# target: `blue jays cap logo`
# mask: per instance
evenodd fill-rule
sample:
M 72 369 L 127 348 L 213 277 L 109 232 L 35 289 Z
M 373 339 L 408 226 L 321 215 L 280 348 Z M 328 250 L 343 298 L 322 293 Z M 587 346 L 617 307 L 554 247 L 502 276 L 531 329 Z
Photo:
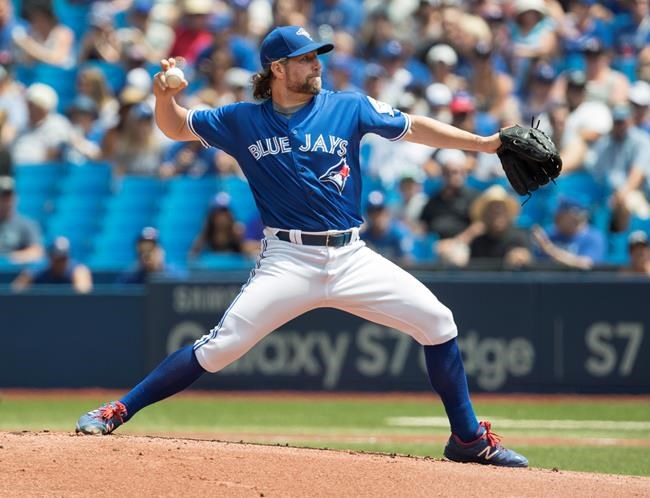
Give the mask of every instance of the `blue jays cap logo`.
M 316 50 L 317 54 L 323 54 L 330 51 L 334 48 L 333 44 L 317 42 L 313 41 L 312 37 L 303 27 L 297 26 L 281 26 L 274 29 L 265 37 L 260 46 L 260 60 L 262 67 L 266 68 L 274 61 L 284 58 L 288 58 L 297 57 Z
M 350 173 L 350 169 L 344 157 L 338 163 L 327 170 L 323 175 L 319 177 L 319 180 L 325 183 L 332 183 L 336 188 L 341 196 Z

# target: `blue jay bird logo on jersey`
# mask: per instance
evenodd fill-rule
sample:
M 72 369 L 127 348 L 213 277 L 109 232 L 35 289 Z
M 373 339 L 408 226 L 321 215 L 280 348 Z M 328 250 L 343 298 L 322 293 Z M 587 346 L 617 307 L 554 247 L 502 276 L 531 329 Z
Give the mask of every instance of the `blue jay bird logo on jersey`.
M 325 183 L 332 183 L 337 189 L 341 196 L 350 173 L 350 168 L 347 164 L 345 157 L 338 162 L 338 163 L 327 170 L 323 175 L 319 177 L 319 180 Z

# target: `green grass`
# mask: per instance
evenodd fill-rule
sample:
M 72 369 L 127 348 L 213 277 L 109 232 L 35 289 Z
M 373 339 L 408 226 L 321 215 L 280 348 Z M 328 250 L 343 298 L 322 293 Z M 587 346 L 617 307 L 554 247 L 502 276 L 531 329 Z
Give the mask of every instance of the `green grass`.
M 220 397 L 216 393 L 214 397 L 179 397 L 147 408 L 119 431 L 126 433 L 226 433 L 231 434 L 246 433 L 251 441 L 264 441 L 277 434 L 296 435 L 290 441 L 290 445 L 332 448 L 442 457 L 442 445 L 438 438 L 448 433 L 447 428 L 415 427 L 395 427 L 387 424 L 387 418 L 404 416 L 415 417 L 445 416 L 442 406 L 433 400 L 372 400 L 282 399 L 274 401 L 268 399 Z M 650 400 L 620 401 L 533 402 L 525 400 L 509 402 L 481 401 L 475 405 L 478 414 L 495 418 L 549 420 L 596 420 L 650 422 Z M 598 446 L 545 444 L 542 440 L 541 445 L 515 446 L 537 467 L 650 476 L 650 461 L 647 457 L 649 447 Z M 48 400 L 9 398 L 0 396 L 0 430 L 72 430 L 79 415 L 106 400 L 76 397 Z M 506 446 L 509 436 L 591 438 L 649 438 L 646 434 L 628 430 L 544 430 L 500 429 L 495 425 L 495 430 L 505 436 Z M 347 442 L 345 436 L 378 436 L 379 442 Z M 418 437 L 418 442 L 403 441 L 385 442 L 388 436 Z M 425 442 L 428 435 L 438 435 L 437 441 Z

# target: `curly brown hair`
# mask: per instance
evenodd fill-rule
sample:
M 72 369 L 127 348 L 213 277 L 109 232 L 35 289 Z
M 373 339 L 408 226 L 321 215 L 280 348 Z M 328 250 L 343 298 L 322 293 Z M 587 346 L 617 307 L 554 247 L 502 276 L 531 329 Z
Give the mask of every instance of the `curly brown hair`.
M 267 99 L 271 97 L 271 83 L 273 76 L 273 74 L 269 67 L 256 74 L 252 77 L 253 89 L 253 95 L 255 99 L 259 100 L 263 100 Z
M 271 97 L 271 82 L 274 76 L 270 65 L 252 77 L 253 89 L 253 95 L 255 99 L 264 100 Z M 277 62 L 284 65 L 288 62 L 288 58 L 282 58 L 272 62 Z

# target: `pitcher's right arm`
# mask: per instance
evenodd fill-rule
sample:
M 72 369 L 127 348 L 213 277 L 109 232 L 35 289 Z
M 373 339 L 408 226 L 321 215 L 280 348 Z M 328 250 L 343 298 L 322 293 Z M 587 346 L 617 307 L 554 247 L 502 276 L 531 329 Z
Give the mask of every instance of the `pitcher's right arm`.
M 153 91 L 155 98 L 155 120 L 157 125 L 164 134 L 172 140 L 181 141 L 193 141 L 198 139 L 190 130 L 187 124 L 187 118 L 188 110 L 176 103 L 174 96 L 188 86 L 187 80 L 183 80 L 182 84 L 176 88 L 171 88 L 166 85 L 164 73 L 170 68 L 175 66 L 175 62 L 173 58 L 171 59 L 163 59 L 161 62 L 161 71 L 155 75 L 154 80 Z

